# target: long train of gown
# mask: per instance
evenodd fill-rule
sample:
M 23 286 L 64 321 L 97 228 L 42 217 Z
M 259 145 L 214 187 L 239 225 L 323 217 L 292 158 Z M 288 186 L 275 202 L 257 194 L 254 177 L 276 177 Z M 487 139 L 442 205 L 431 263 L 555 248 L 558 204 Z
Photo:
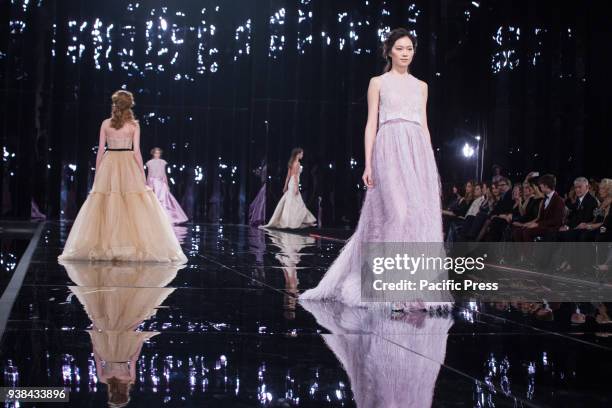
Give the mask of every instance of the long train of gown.
M 439 176 L 432 148 L 428 140 L 429 136 L 424 128 L 421 112 L 424 101 L 418 80 L 411 75 L 400 76 L 393 73 L 382 74 L 380 93 L 379 126 L 372 153 L 372 174 L 374 186 L 367 190 L 356 230 L 318 285 L 302 294 L 299 299 L 310 300 L 335 300 L 350 306 L 373 307 L 390 307 L 390 302 L 366 302 L 361 300 L 361 271 L 363 255 L 362 245 L 369 243 L 443 243 Z M 449 294 L 439 292 L 435 302 L 432 292 L 426 295 L 416 291 L 405 294 L 405 300 L 416 303 L 425 299 L 430 307 L 439 305 L 448 306 Z M 449 275 L 442 269 L 428 278 L 439 281 Z
M 188 218 L 178 202 L 172 194 L 171 194 L 165 173 L 167 163 L 162 159 L 151 159 L 146 164 L 148 172 L 147 175 L 147 184 L 154 192 L 173 224 L 178 224 L 186 222 Z
M 327 345 L 341 363 L 349 378 L 356 406 L 360 408 L 391 407 L 419 408 L 432 406 L 436 381 L 446 355 L 448 333 L 453 324 L 451 315 L 431 316 L 423 311 L 404 315 L 399 319 L 395 319 L 383 310 L 348 307 L 340 303 L 303 301 L 301 305 L 314 316 L 318 323 L 331 333 L 321 335 Z
M 316 225 L 316 219 L 306 206 L 299 191 L 299 182 L 298 177 L 291 177 L 289 182 L 287 191 L 283 195 L 278 203 L 270 220 L 263 228 L 284 228 L 293 229 L 304 228 Z
M 266 196 L 267 188 L 267 183 L 264 183 L 258 192 L 255 198 L 249 206 L 249 225 L 253 226 L 257 226 L 261 225 L 265 223 Z
M 169 219 L 154 193 L 145 183 L 142 173 L 132 151 L 109 151 L 104 154 L 95 176 L 93 187 L 74 221 L 60 260 L 96 260 L 174 262 L 183 263 L 187 260 L 173 231 Z M 125 127 L 118 130 L 112 129 L 108 130 L 107 141 L 109 149 L 128 149 L 132 147 L 133 133 L 125 135 Z

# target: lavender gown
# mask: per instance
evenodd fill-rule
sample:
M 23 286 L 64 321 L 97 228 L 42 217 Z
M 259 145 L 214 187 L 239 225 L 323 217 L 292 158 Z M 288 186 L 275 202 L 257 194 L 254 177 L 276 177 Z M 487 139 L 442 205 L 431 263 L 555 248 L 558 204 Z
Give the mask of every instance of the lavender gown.
M 361 278 L 362 244 L 368 242 L 443 243 L 439 176 L 433 151 L 428 139 L 429 135 L 425 128 L 423 108 L 425 104 L 419 80 L 410 74 L 402 75 L 389 72 L 381 76 L 378 129 L 372 152 L 372 174 L 374 187 L 367 191 L 356 230 L 318 285 L 302 294 L 299 298 L 307 300 L 335 300 L 350 306 L 375 307 L 389 305 L 384 303 L 361 302 Z M 441 293 L 439 303 L 430 302 L 430 294 L 427 299 L 429 306 L 442 305 L 447 306 L 448 297 Z M 424 298 L 417 292 L 412 294 L 415 303 Z M 446 272 L 441 270 L 438 279 L 442 279 Z
M 448 333 L 453 324 L 451 315 L 433 316 L 425 312 L 407 314 L 400 318 L 394 318 L 381 310 L 347 307 L 339 303 L 328 303 L 305 301 L 300 304 L 314 316 L 318 324 L 325 328 L 329 333 L 321 335 L 325 343 L 335 355 L 348 375 L 355 405 L 359 408 L 384 407 L 419 408 L 432 407 L 437 379 L 441 368 L 445 361 Z
M 162 159 L 151 159 L 146 164 L 148 172 L 147 173 L 147 184 L 155 193 L 162 206 L 168 215 L 173 224 L 179 224 L 187 221 L 188 219 L 186 215 L 175 198 L 171 193 L 169 189 L 165 173 L 167 162 Z

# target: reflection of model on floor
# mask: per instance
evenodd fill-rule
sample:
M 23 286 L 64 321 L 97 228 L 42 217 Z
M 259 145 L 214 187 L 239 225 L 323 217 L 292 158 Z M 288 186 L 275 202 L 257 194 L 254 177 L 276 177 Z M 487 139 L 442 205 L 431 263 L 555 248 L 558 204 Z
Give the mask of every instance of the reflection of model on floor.
M 153 317 L 160 306 L 175 289 L 165 287 L 176 277 L 179 266 L 169 264 L 149 263 L 63 262 L 70 279 L 78 286 L 69 286 L 70 290 L 79 300 L 92 323 L 92 329 L 88 331 L 91 339 L 93 355 L 96 363 L 96 374 L 100 382 L 107 384 L 109 404 L 113 406 L 123 406 L 129 402 L 131 388 L 136 381 L 136 365 L 144 343 L 160 332 L 137 331 L 138 327 L 145 321 Z
M 276 230 L 266 230 L 267 235 L 271 240 L 273 245 L 277 246 L 281 250 L 275 256 L 282 266 L 285 282 L 285 291 L 283 304 L 284 310 L 284 317 L 289 320 L 294 319 L 298 293 L 298 265 L 303 254 L 299 251 L 307 247 L 315 245 L 316 241 L 313 237 Z
M 312 213 L 308 210 L 302 198 L 299 188 L 299 178 L 302 170 L 300 161 L 303 157 L 303 149 L 294 147 L 288 165 L 288 169 L 282 196 L 269 222 L 263 227 L 270 228 L 288 228 L 293 229 L 304 228 L 316 225 L 316 219 Z
M 252 171 L 260 179 L 261 186 L 255 198 L 249 206 L 249 225 L 254 226 L 258 226 L 265 223 L 266 213 L 266 203 L 267 181 L 267 165 L 264 160 L 258 168 Z
M 348 375 L 355 402 L 358 408 L 380 407 L 428 407 L 432 406 L 436 381 L 441 367 L 445 360 L 448 333 L 454 322 L 449 312 L 437 317 L 422 311 L 413 312 L 392 317 L 387 310 L 348 307 L 338 302 L 324 302 L 302 301 L 301 305 L 314 316 L 318 323 L 331 333 L 322 335 L 324 341 L 340 362 Z

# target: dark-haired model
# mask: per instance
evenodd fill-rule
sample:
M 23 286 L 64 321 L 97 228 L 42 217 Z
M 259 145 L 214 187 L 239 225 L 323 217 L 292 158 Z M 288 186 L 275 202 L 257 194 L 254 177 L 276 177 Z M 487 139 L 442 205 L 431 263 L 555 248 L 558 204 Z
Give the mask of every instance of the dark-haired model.
M 350 306 L 377 307 L 381 304 L 361 302 L 361 267 L 363 253 L 362 244 L 370 242 L 404 242 L 438 243 L 443 241 L 439 177 L 427 124 L 426 107 L 428 92 L 427 84 L 413 76 L 409 70 L 415 51 L 416 39 L 409 31 L 400 28 L 392 31 L 384 43 L 383 54 L 387 62 L 384 73 L 371 79 L 368 90 L 368 116 L 365 132 L 365 169 L 362 180 L 368 189 L 356 230 L 317 287 L 305 292 L 299 298 L 303 300 L 335 300 Z M 413 301 L 402 303 L 400 309 L 424 308 L 423 297 L 416 293 Z M 427 307 L 448 306 L 447 302 L 427 303 Z M 398 309 L 394 303 L 393 308 Z
M 274 212 L 269 222 L 260 228 L 300 229 L 316 225 L 316 219 L 306 206 L 302 198 L 299 188 L 299 181 L 301 170 L 301 166 L 300 161 L 303 157 L 304 152 L 302 148 L 293 148 L 288 164 L 288 170 L 283 191 L 284 193 L 276 207 Z

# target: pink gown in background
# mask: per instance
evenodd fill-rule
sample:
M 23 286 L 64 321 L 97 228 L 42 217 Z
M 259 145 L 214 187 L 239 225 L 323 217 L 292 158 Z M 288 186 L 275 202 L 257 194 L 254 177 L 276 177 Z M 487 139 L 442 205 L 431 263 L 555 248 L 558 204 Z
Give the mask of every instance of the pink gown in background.
M 151 159 L 146 163 L 147 169 L 147 185 L 152 188 L 163 207 L 171 220 L 172 224 L 179 224 L 187 221 L 188 218 L 177 201 L 171 193 L 168 184 L 166 174 L 166 168 L 167 162 L 162 159 Z
M 374 186 L 367 191 L 356 230 L 318 285 L 302 294 L 299 299 L 312 300 L 335 300 L 350 306 L 375 307 L 389 305 L 381 303 L 361 302 L 361 271 L 363 250 L 362 245 L 366 243 L 443 243 L 439 177 L 435 159 L 424 122 L 423 111 L 425 103 L 419 80 L 410 74 L 401 75 L 389 72 L 381 76 L 378 129 L 372 152 L 372 174 Z M 426 299 L 429 306 L 448 306 L 445 295 L 441 294 L 440 302 L 436 303 Z M 415 290 L 413 302 L 422 301 L 424 297 Z M 436 278 L 441 279 L 446 272 L 441 270 Z

